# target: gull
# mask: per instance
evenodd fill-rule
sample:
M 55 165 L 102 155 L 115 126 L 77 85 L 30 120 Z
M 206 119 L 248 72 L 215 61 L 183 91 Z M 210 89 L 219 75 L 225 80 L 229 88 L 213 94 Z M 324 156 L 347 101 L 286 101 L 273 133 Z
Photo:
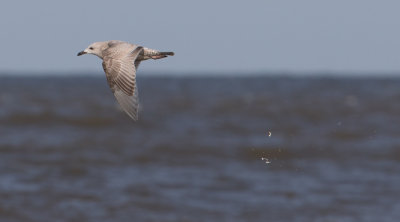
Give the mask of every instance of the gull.
M 161 59 L 169 56 L 173 56 L 175 52 L 162 52 L 126 42 L 116 40 L 97 42 L 91 44 L 84 50 L 78 53 L 77 57 L 86 54 L 92 54 L 97 56 L 103 60 L 102 64 L 108 84 L 116 99 L 124 111 L 135 121 L 138 119 L 138 109 L 139 105 L 138 96 L 138 91 L 136 81 L 136 71 L 141 61 L 151 59 Z

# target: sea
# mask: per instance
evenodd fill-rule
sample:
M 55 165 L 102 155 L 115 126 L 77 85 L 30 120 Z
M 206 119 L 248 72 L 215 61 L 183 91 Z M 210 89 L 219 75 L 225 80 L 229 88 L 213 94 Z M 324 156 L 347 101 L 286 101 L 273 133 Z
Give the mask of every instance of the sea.
M 201 222 L 205 221 L 340 222 L 400 222 L 400 78 L 387 76 L 300 76 L 276 75 L 247 77 L 244 73 L 232 76 L 205 75 L 187 76 L 150 76 L 138 77 L 140 104 L 139 120 L 135 122 L 122 112 L 108 87 L 104 75 L 20 76 L 6 75 L 0 76 L 0 222 L 123 222 L 132 221 Z

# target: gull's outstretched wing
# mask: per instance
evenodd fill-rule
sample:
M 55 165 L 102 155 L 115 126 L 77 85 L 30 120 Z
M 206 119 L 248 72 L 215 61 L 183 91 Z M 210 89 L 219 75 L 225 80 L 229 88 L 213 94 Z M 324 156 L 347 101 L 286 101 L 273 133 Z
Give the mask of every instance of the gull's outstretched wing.
M 109 48 L 103 51 L 103 68 L 106 74 L 107 81 L 115 97 L 122 108 L 133 120 L 138 120 L 138 108 L 139 104 L 138 97 L 138 91 L 136 83 L 136 72 L 135 61 L 138 55 L 143 52 L 143 47 L 130 44 L 109 44 Z

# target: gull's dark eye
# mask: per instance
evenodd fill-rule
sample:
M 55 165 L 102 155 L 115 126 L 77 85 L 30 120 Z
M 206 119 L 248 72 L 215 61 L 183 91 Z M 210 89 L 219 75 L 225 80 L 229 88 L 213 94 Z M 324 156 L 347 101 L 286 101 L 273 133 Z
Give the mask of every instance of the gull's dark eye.
M 88 49 L 92 50 L 95 48 L 91 47 Z

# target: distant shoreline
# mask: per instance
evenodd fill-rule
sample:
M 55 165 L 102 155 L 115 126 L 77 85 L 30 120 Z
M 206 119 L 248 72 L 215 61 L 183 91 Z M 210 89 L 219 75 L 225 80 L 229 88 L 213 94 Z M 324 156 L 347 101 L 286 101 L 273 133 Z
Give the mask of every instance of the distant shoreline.
M 271 72 L 267 71 L 263 72 L 246 72 L 242 71 L 238 72 L 196 72 L 192 71 L 184 72 L 161 72 L 157 71 L 153 72 L 149 71 L 144 71 L 136 75 L 140 78 L 181 78 L 255 78 L 253 77 L 260 78 L 301 78 L 379 78 L 377 79 L 386 78 L 400 78 L 400 72 L 381 72 L 383 73 L 375 72 L 331 72 L 327 71 L 313 72 Z M 13 71 L 0 71 L 0 78 L 5 77 L 46 77 L 50 78 L 65 77 L 104 77 L 104 73 L 101 71 L 71 71 L 55 72 L 47 71 L 43 72 L 35 71 L 31 72 Z

